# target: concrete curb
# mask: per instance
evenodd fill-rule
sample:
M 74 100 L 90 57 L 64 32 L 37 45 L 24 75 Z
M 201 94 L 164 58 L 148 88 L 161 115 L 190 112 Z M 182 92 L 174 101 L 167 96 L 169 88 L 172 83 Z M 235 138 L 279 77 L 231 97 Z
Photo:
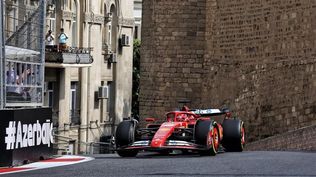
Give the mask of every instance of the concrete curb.
M 86 162 L 93 160 L 95 159 L 91 157 L 80 156 L 66 155 L 56 158 L 54 158 L 37 162 L 32 163 L 25 165 L 17 167 L 7 168 L 0 168 L 0 175 L 5 174 L 21 172 L 36 170 L 56 167 L 69 165 Z

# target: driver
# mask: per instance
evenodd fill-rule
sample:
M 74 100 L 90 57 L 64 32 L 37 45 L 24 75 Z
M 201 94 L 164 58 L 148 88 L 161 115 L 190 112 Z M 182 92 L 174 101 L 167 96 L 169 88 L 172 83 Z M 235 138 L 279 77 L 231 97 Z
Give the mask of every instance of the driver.
M 177 120 L 180 121 L 189 121 L 189 119 L 187 115 L 188 114 L 180 114 L 177 116 Z

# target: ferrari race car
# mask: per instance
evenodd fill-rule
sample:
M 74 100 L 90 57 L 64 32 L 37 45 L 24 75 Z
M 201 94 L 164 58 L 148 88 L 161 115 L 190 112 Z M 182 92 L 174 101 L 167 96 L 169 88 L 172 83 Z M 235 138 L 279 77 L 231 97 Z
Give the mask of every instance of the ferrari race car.
M 166 121 L 162 123 L 156 123 L 156 118 L 147 118 L 145 119 L 148 123 L 145 128 L 139 128 L 137 120 L 131 119 L 123 120 L 116 129 L 115 138 L 116 151 L 120 157 L 133 157 L 137 155 L 139 151 L 156 151 L 164 154 L 176 150 L 181 150 L 184 152 L 197 152 L 201 155 L 217 155 L 220 145 L 227 151 L 241 152 L 245 144 L 245 130 L 243 121 L 236 118 L 231 118 L 231 114 L 228 110 L 212 109 L 198 109 L 190 110 L 188 107 L 184 106 L 180 111 L 174 111 L 166 113 Z M 221 114 L 224 117 L 221 123 L 216 122 L 214 118 L 219 117 Z

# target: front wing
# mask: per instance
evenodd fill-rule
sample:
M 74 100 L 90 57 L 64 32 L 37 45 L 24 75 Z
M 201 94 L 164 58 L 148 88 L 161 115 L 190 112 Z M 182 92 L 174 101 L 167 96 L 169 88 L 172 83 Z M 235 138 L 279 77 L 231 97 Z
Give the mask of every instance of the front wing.
M 136 141 L 132 144 L 128 146 L 118 147 L 117 150 L 136 150 L 155 151 L 159 151 L 168 149 L 173 150 L 179 149 L 179 150 L 183 149 L 190 150 L 205 150 L 208 148 L 205 146 L 197 145 L 197 144 L 190 142 L 178 140 L 168 140 L 163 146 L 155 147 L 150 146 L 150 140 L 143 140 L 141 141 Z

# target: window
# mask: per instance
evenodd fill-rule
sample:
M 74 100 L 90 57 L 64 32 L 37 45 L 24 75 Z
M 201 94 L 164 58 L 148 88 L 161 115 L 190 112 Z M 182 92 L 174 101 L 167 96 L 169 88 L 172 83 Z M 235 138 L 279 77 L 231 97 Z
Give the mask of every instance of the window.
M 109 45 L 111 49 L 114 53 L 116 53 L 117 41 L 117 32 L 118 20 L 116 8 L 113 4 L 110 9 L 110 13 L 112 14 L 112 21 L 110 22 L 109 31 Z
M 50 0 L 52 1 L 49 1 L 47 5 L 46 18 L 46 24 L 48 29 L 46 29 L 46 33 L 48 30 L 52 30 L 52 32 L 56 34 L 56 4 L 54 0 Z
M 77 5 L 75 1 L 72 1 L 72 10 L 73 14 L 72 23 L 72 45 L 73 47 L 77 47 Z
M 17 9 L 14 8 L 13 11 L 13 23 L 14 31 L 17 31 L 18 29 L 18 23 L 16 19 L 18 19 L 17 16 Z
M 70 123 L 74 125 L 79 125 L 80 123 L 80 111 L 79 109 L 80 105 L 79 103 L 80 99 L 78 97 L 79 92 L 78 87 L 78 82 L 71 82 L 70 97 Z
M 6 106 L 38 106 L 42 104 L 42 89 L 41 82 L 42 84 L 41 72 L 40 68 L 41 68 L 40 64 L 30 63 L 19 61 L 15 61 L 7 59 L 7 63 L 5 69 L 5 78 L 6 84 L 5 82 L 6 90 Z
M 54 83 L 52 82 L 48 82 L 47 90 L 48 98 L 48 107 L 52 108 L 53 107 L 54 99 L 54 90 L 53 92 Z
M 63 6 L 63 10 L 67 10 L 68 8 L 68 0 L 63 0 L 64 2 Z
M 138 26 L 135 26 L 134 33 L 134 39 L 138 39 Z
M 111 25 L 108 25 L 108 45 L 110 48 L 111 49 L 112 44 L 112 40 L 111 37 L 112 39 L 112 34 L 111 33 L 112 29 Z

